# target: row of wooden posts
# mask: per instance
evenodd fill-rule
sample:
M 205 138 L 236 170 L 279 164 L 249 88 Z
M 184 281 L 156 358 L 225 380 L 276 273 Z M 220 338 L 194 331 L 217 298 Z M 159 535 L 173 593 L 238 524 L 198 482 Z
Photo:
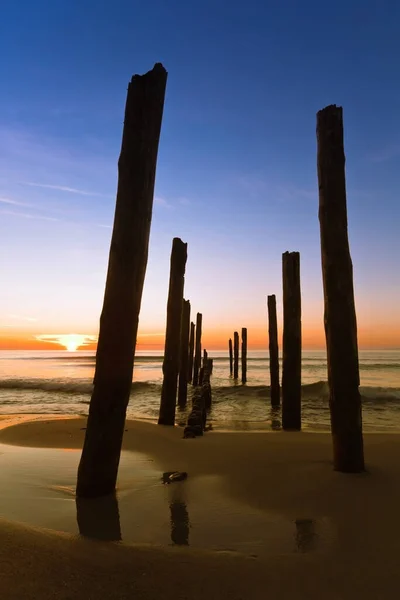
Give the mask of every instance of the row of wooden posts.
M 116 205 L 97 350 L 93 392 L 91 398 L 84 444 L 78 471 L 77 495 L 86 497 L 106 495 L 115 491 L 127 407 L 131 390 L 138 322 L 147 261 L 157 158 L 167 78 L 167 71 L 158 63 L 144 76 L 134 75 L 128 87 L 121 151 L 118 163 L 118 183 Z M 319 214 L 325 313 L 324 320 L 326 339 L 334 468 L 340 471 L 357 472 L 364 470 L 361 405 L 352 265 L 348 241 L 342 109 L 332 104 L 317 113 L 317 163 L 319 190 Z M 288 327 L 283 327 L 284 356 L 294 372 L 300 369 L 301 332 L 299 314 L 300 307 L 299 288 L 292 284 L 298 279 L 298 255 L 288 252 L 284 258 L 286 273 L 284 280 L 284 301 L 288 306 Z M 179 354 L 178 340 L 172 336 L 165 349 L 164 376 L 160 422 L 173 422 L 172 395 L 178 373 L 174 355 Z M 170 281 L 170 288 L 183 292 L 183 278 L 186 261 L 186 243 L 175 241 L 181 271 L 176 281 Z M 293 397 L 300 393 L 298 378 L 291 379 L 285 370 L 282 376 L 282 386 L 292 390 Z M 168 324 L 181 317 L 177 313 L 183 307 L 168 301 L 167 334 Z M 196 330 L 196 345 L 199 338 Z M 294 410 L 293 419 L 298 419 Z

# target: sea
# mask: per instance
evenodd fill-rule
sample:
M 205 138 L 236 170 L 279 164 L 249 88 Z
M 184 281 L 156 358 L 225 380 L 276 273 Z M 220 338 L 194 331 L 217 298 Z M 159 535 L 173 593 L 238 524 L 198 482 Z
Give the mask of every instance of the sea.
M 89 406 L 95 363 L 95 353 L 84 351 L 0 351 L 0 414 L 18 414 L 87 415 Z M 216 430 L 275 430 L 281 427 L 280 409 L 271 409 L 270 400 L 268 351 L 248 351 L 247 384 L 230 378 L 228 352 L 209 351 L 209 357 L 214 359 L 214 368 L 212 378 L 212 408 L 208 416 L 208 423 Z M 359 354 L 360 376 L 360 389 L 363 407 L 363 424 L 366 431 L 400 432 L 400 350 L 362 350 Z M 330 426 L 328 394 L 326 353 L 322 351 L 304 351 L 302 358 L 302 428 L 311 431 L 328 431 Z M 156 421 L 158 415 L 162 382 L 162 354 L 158 351 L 140 351 L 136 353 L 132 390 L 127 412 L 129 418 Z M 180 410 L 177 406 L 176 425 L 184 426 L 188 409 Z M 189 408 L 192 388 L 189 384 Z

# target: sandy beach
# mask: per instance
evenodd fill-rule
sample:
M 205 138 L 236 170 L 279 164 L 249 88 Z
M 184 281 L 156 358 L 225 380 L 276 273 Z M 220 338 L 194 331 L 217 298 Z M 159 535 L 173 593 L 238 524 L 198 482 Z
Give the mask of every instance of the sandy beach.
M 393 598 L 400 582 L 397 563 L 400 550 L 400 521 L 397 514 L 400 501 L 400 434 L 369 434 L 365 436 L 365 449 L 368 471 L 361 475 L 344 475 L 333 471 L 331 463 L 331 439 L 327 433 L 283 433 L 209 432 L 202 439 L 183 440 L 181 428 L 166 428 L 138 421 L 127 421 L 119 486 L 122 542 L 117 543 L 88 540 L 62 529 L 36 527 L 31 503 L 27 497 L 24 518 L 10 519 L 11 507 L 3 504 L 0 532 L 0 591 L 3 598 L 223 598 L 241 599 L 276 598 Z M 2 419 L 0 435 L 3 465 L 11 469 L 18 455 L 20 478 L 25 476 L 21 464 L 31 459 L 41 463 L 43 487 L 63 483 L 61 474 L 46 481 L 46 457 L 52 457 L 57 469 L 57 451 L 77 461 L 84 436 L 85 418 L 28 420 L 19 416 L 17 425 L 13 419 Z M 161 509 L 160 488 L 169 487 L 168 494 L 183 494 L 192 521 L 188 546 L 158 543 L 135 543 L 129 522 L 141 518 L 143 530 L 158 518 Z M 169 486 L 151 484 L 146 502 L 154 502 L 153 515 L 135 501 L 140 492 L 137 481 L 124 500 L 130 456 L 141 458 L 157 479 L 164 471 L 183 470 L 189 473 L 187 481 Z M 32 458 L 32 452 L 42 452 L 43 459 Z M 229 540 L 229 546 L 217 544 L 221 538 Z M 2 481 L 2 489 L 7 491 L 7 481 Z M 16 478 L 11 479 L 8 487 L 15 485 Z M 69 495 L 74 494 L 70 479 Z

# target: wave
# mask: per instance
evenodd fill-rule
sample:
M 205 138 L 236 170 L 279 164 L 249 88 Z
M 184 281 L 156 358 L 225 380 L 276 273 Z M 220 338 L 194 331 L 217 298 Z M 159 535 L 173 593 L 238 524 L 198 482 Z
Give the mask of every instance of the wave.
M 91 395 L 94 385 L 88 381 L 69 381 L 45 379 L 6 379 L 0 380 L 0 390 L 33 391 L 49 393 L 57 393 L 75 395 Z M 266 385 L 231 385 L 227 386 L 212 386 L 214 400 L 221 401 L 237 398 L 250 399 L 265 399 L 270 397 L 270 387 Z M 361 386 L 360 391 L 363 403 L 375 403 L 400 402 L 400 388 L 371 387 Z M 328 400 L 329 394 L 329 389 L 327 381 L 318 381 L 302 385 L 302 400 L 308 402 Z M 161 383 L 145 382 L 132 382 L 132 393 L 143 393 L 147 395 L 160 395 Z M 189 385 L 189 395 L 191 388 Z

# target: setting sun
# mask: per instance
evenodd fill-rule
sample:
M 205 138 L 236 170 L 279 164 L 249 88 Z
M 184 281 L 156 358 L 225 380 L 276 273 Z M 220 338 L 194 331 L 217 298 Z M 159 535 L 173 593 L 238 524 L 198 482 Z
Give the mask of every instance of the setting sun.
M 78 350 L 81 346 L 86 346 L 97 341 L 97 337 L 92 335 L 78 334 L 56 334 L 52 335 L 39 335 L 35 337 L 40 341 L 54 343 L 65 347 L 66 350 L 70 352 L 74 352 Z

